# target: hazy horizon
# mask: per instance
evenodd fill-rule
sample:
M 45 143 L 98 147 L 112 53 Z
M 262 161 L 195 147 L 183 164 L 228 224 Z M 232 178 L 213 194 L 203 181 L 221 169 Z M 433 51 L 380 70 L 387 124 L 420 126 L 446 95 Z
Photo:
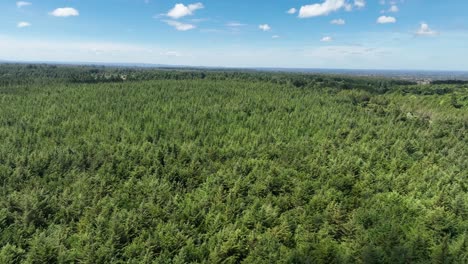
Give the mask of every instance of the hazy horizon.
M 4 60 L 0 58 L 0 64 L 36 64 L 71 66 L 119 67 L 128 68 L 174 68 L 203 69 L 224 70 L 222 69 L 231 70 L 257 70 L 276 71 L 274 70 L 289 72 L 333 72 L 337 73 L 348 72 L 373 72 L 378 73 L 378 72 L 423 73 L 456 73 L 464 75 L 468 75 L 468 70 L 454 70 L 424 69 L 395 69 L 391 68 L 387 69 L 371 68 L 328 68 L 298 67 L 267 67 L 260 66 L 244 67 L 216 66 L 194 65 L 159 64 L 157 63 L 110 62 L 88 61 L 16 61 Z

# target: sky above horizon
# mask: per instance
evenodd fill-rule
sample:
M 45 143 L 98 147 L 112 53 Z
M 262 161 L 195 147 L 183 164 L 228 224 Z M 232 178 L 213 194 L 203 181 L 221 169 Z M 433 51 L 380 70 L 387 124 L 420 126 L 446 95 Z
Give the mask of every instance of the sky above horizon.
M 202 0 L 198 1 L 166 0 L 31 0 L 21 1 L 1 0 L 0 5 L 0 60 L 23 61 L 127 63 L 143 63 L 193 66 L 311 68 L 455 70 L 468 71 L 468 0 L 302 0 Z

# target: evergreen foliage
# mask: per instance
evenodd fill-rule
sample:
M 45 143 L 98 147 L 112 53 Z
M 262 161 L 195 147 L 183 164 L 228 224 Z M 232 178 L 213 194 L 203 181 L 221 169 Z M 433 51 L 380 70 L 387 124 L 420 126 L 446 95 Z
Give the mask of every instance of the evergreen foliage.
M 458 83 L 420 86 L 397 80 L 318 75 L 227 71 L 162 70 L 48 66 L 44 65 L 0 65 L 0 263 L 468 263 L 468 87 Z

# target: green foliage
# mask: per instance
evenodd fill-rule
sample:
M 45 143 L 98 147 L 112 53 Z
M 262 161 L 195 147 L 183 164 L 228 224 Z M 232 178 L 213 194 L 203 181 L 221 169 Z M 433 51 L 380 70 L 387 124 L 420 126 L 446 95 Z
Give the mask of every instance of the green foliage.
M 468 89 L 456 83 L 420 86 L 386 80 L 335 76 L 223 71 L 203 71 L 137 70 L 109 68 L 8 65 L 0 67 L 1 79 L 0 94 L 0 263 L 466 263 L 468 259 L 468 210 L 467 173 L 468 169 L 467 108 Z M 126 80 L 114 78 L 123 74 L 130 76 Z

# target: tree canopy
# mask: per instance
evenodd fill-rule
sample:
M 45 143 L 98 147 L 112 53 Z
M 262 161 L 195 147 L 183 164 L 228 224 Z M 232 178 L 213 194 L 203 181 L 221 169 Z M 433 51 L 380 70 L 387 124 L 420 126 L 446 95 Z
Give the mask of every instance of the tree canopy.
M 399 80 L 326 75 L 223 71 L 113 68 L 36 65 L 0 65 L 0 263 L 468 263 L 468 138 L 468 86 L 459 83 L 422 86 Z

